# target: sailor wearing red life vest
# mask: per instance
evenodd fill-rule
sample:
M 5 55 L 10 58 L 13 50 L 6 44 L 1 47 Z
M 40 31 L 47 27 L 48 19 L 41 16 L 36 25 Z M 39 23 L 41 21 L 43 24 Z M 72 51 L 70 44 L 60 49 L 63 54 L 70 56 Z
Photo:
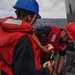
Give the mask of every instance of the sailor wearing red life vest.
M 0 20 L 0 65 L 1 75 L 50 75 L 53 71 L 52 64 L 51 66 L 47 66 L 44 68 L 43 69 L 40 63 L 40 51 L 38 47 L 36 42 L 35 41 L 32 36 L 33 34 L 33 30 L 32 26 L 36 19 L 36 18 L 40 18 L 39 11 L 39 7 L 37 2 L 35 1 L 37 0 L 18 0 L 15 5 L 14 8 L 16 9 L 15 13 L 16 11 L 17 18 L 10 17 L 6 17 L 6 18 Z M 54 64 L 53 65 L 54 67 Z
M 47 61 L 50 60 L 50 56 L 52 52 L 51 51 L 52 49 L 50 50 L 50 52 L 47 49 L 48 48 L 48 44 L 51 44 L 53 47 L 52 48 L 54 47 L 53 51 L 54 50 L 54 53 L 56 53 L 59 52 L 59 55 L 60 55 L 60 60 L 59 60 L 60 62 L 59 62 L 59 65 L 57 71 L 55 75 L 60 74 L 62 69 L 63 63 L 64 63 L 64 55 L 65 55 L 65 51 L 67 47 L 67 44 L 69 39 L 69 37 L 66 31 L 60 28 L 54 26 L 45 26 L 41 28 L 38 28 L 34 30 L 34 36 L 36 39 L 41 41 L 41 44 L 37 41 L 38 44 L 42 50 L 41 50 L 41 58 L 43 62 L 46 62 Z M 41 44 L 43 44 L 41 45 Z M 44 40 L 43 40 L 44 39 Z M 41 40 L 42 40 L 42 41 Z

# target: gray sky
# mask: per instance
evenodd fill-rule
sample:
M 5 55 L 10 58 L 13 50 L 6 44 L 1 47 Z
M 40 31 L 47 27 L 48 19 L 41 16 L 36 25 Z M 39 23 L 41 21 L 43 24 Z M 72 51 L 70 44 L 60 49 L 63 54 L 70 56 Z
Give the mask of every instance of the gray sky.
M 37 0 L 38 4 L 39 2 L 40 10 L 40 14 L 42 17 L 43 18 L 66 18 L 66 12 L 65 5 L 65 1 L 63 0 Z M 14 11 L 16 11 L 12 8 L 16 1 L 17 0 L 0 0 L 0 18 L 2 18 L 10 15 L 11 17 L 11 15 L 15 17 L 16 17 Z

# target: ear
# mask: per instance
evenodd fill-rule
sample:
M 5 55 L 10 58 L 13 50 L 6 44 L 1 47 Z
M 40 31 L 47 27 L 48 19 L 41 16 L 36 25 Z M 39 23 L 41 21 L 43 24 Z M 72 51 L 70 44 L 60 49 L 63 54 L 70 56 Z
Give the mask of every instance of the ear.
M 32 16 L 30 15 L 28 15 L 27 20 L 28 18 L 28 22 L 30 22 L 32 18 Z

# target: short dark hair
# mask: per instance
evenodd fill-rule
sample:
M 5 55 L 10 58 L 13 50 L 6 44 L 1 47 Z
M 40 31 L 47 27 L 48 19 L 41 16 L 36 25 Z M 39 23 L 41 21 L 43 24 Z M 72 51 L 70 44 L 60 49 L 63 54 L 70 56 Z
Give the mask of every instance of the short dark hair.
M 18 9 L 20 8 L 16 9 L 15 14 L 16 12 L 17 17 L 22 17 L 20 16 L 24 17 L 30 14 L 32 17 L 33 17 L 35 13 L 28 10 L 22 9 Z

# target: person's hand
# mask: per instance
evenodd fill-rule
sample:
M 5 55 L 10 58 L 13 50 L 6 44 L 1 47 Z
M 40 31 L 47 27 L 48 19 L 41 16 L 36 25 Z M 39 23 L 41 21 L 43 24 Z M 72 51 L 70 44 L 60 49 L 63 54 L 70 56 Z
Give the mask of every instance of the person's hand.
M 48 46 L 43 46 L 41 47 L 42 51 L 44 51 L 45 53 L 50 51 L 48 51 Z
M 55 75 L 59 75 L 57 74 L 52 74 Z
M 50 73 L 51 74 L 52 74 L 54 69 L 55 63 L 55 61 L 51 60 L 49 61 L 48 61 L 43 64 L 43 68 L 47 67 L 49 69 Z
M 41 46 L 41 48 L 44 52 L 48 52 L 49 53 L 50 52 L 51 54 L 51 51 L 54 51 L 54 47 L 50 44 L 49 44 L 45 46 Z
M 52 74 L 55 75 L 61 75 L 61 73 L 54 73 L 56 74 Z
M 48 70 L 49 69 L 51 75 L 53 72 L 53 68 L 52 67 L 47 65 Z
M 51 64 L 51 65 L 49 66 L 54 67 L 56 63 L 54 60 L 50 60 Z
M 56 63 L 54 60 L 51 60 L 46 62 L 42 65 L 44 69 L 46 67 L 49 66 L 54 67 Z

